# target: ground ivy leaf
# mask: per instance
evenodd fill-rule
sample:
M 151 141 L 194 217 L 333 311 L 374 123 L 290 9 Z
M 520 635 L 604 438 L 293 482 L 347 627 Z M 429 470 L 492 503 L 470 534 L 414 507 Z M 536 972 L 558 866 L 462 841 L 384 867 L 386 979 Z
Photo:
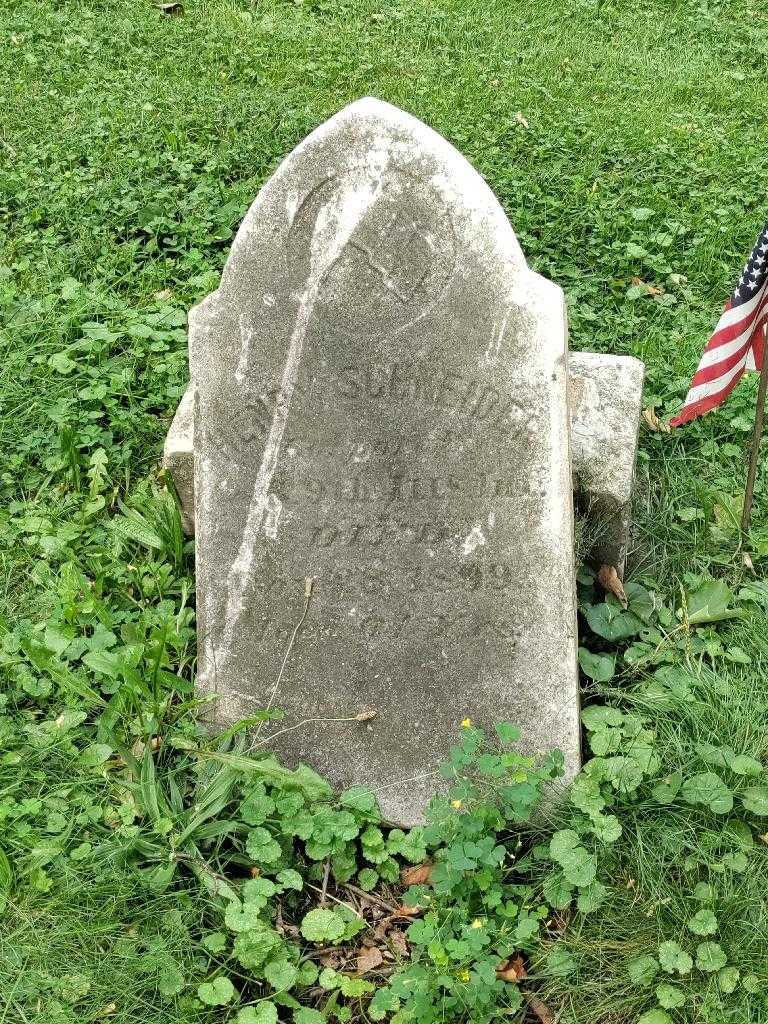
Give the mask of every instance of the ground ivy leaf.
M 670 974 L 675 973 L 682 975 L 689 973 L 693 966 L 693 961 L 689 954 L 685 952 L 679 944 L 673 940 L 668 940 L 659 944 L 658 955 L 659 962 L 663 970 Z
M 578 909 L 584 913 L 590 913 L 598 909 L 602 904 L 607 894 L 607 889 L 600 881 L 594 881 L 582 889 L 579 894 L 577 901 Z
M 318 942 L 327 941 L 334 942 L 342 937 L 346 929 L 346 923 L 333 911 L 321 908 L 316 908 L 305 915 L 301 923 L 300 929 L 303 936 L 310 941 Z
M 656 996 L 661 1006 L 666 1009 L 670 1009 L 682 1006 L 685 1002 L 685 995 L 682 989 L 665 982 L 658 985 L 656 989 Z
M 557 909 L 564 909 L 570 903 L 572 894 L 572 885 L 566 880 L 562 871 L 554 871 L 545 879 L 542 891 L 547 902 Z
M 739 775 L 744 775 L 754 777 L 758 776 L 762 773 L 763 767 L 759 761 L 748 755 L 741 754 L 734 757 L 729 766 L 731 771 Z
M 688 622 L 693 625 L 708 623 L 743 617 L 745 613 L 743 609 L 728 609 L 733 596 L 732 592 L 723 579 L 708 581 L 695 591 L 686 595 L 687 613 Z
M 687 803 L 705 805 L 714 813 L 727 813 L 733 808 L 733 796 L 730 790 L 716 773 L 708 772 L 695 775 L 683 783 L 679 794 Z
M 292 988 L 296 982 L 298 974 L 298 970 L 296 966 L 286 959 L 279 959 L 268 962 L 264 968 L 264 975 L 269 984 L 277 991 L 286 991 Z
M 747 811 L 759 815 L 768 815 L 768 786 L 754 786 L 746 789 L 741 795 L 742 804 Z
M 254 1006 L 250 1006 L 240 1009 L 236 1018 L 236 1024 L 277 1024 L 278 1020 L 278 1014 L 277 1007 L 270 1001 L 262 1001 Z
M 226 1005 L 234 998 L 235 990 L 231 981 L 227 977 L 220 976 L 212 981 L 201 984 L 198 988 L 197 993 L 198 997 L 204 1004 L 213 1006 L 220 1005 Z
M 619 727 L 622 725 L 624 716 L 620 710 L 609 706 L 599 705 L 593 705 L 583 710 L 581 716 L 582 721 L 585 727 L 591 731 L 601 728 L 612 727 Z
M 690 931 L 697 935 L 705 936 L 714 934 L 717 930 L 718 926 L 716 917 L 712 910 L 708 909 L 701 909 L 687 922 Z
M 361 786 L 349 788 L 341 793 L 339 799 L 340 805 L 349 809 L 357 811 L 364 814 L 373 814 L 378 815 L 378 805 L 376 796 L 371 790 Z
M 718 981 L 721 991 L 727 994 L 734 992 L 738 984 L 740 972 L 735 966 L 726 966 L 719 970 L 718 975 Z
M 638 1019 L 637 1024 L 672 1024 L 672 1018 L 663 1009 L 655 1008 L 646 1012 Z
M 633 984 L 643 987 L 649 986 L 652 982 L 659 968 L 659 963 L 654 957 L 649 954 L 643 954 L 629 962 L 627 969 L 630 978 Z
M 246 843 L 246 854 L 258 863 L 273 863 L 281 857 L 281 848 L 268 830 L 262 827 L 256 827 L 250 831 Z
M 238 901 L 230 901 L 225 910 L 225 924 L 231 931 L 244 932 L 251 930 L 259 923 L 259 906 L 253 902 L 242 903 Z
M 298 871 L 289 868 L 279 872 L 276 877 L 277 882 L 285 889 L 293 889 L 299 891 L 303 890 L 303 880 L 301 875 Z
M 216 954 L 220 953 L 226 948 L 227 940 L 225 933 L 218 931 L 206 934 L 202 940 L 203 946 L 212 953 Z
M 719 944 L 714 942 L 705 942 L 698 946 L 696 952 L 696 965 L 698 969 L 708 973 L 718 971 L 726 965 L 727 961 L 727 957 Z
M 578 647 L 578 660 L 580 668 L 589 679 L 598 682 L 607 682 L 611 680 L 615 673 L 616 654 L 598 654 L 590 652 L 587 648 Z
M 326 1024 L 326 1019 L 322 1013 L 314 1009 L 306 1007 L 301 1007 L 298 1009 L 294 1010 L 293 1017 L 294 1024 Z

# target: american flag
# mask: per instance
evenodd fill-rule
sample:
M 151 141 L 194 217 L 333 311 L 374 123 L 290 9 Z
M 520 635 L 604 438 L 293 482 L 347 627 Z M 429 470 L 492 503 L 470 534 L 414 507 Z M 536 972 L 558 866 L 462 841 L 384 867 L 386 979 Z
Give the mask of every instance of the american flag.
M 734 291 L 726 303 L 724 311 L 705 349 L 680 413 L 670 421 L 670 426 L 676 427 L 706 413 L 724 401 L 736 386 L 744 372 L 762 368 L 765 328 L 768 317 L 768 222 L 760 234 Z

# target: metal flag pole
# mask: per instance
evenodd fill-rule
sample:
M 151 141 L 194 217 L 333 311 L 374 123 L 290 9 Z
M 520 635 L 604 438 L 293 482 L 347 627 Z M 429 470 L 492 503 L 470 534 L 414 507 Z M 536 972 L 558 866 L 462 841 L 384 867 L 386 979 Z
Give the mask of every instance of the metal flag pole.
M 742 534 L 747 534 L 750 528 L 756 476 L 760 446 L 763 432 L 765 413 L 765 401 L 768 388 L 768 352 L 764 351 L 767 347 L 763 339 L 763 357 L 758 390 L 755 419 L 750 446 L 748 472 L 744 498 L 741 526 Z M 763 328 L 763 335 L 765 340 L 765 328 Z

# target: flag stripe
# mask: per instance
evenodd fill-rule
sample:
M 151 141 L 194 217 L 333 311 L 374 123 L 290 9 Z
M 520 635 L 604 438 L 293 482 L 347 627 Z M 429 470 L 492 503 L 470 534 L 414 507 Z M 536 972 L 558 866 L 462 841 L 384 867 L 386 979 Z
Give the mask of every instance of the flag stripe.
M 703 355 L 697 371 L 692 381 L 691 388 L 702 383 L 713 380 L 730 370 L 739 360 L 744 358 L 751 346 L 756 327 L 755 322 L 763 315 L 768 299 L 768 288 L 762 294 L 762 304 L 755 316 L 750 317 L 747 327 L 731 342 L 718 348 L 706 351 Z
M 758 301 L 750 312 L 737 322 L 732 322 L 726 330 L 721 330 L 722 317 L 704 351 L 705 359 L 703 355 L 701 364 L 708 365 L 738 348 L 743 341 L 745 333 L 749 331 L 762 310 L 768 289 L 764 289 L 755 297 Z M 722 349 L 727 347 L 726 352 L 720 355 Z
M 685 406 L 698 401 L 702 398 L 717 393 L 735 377 L 738 378 L 744 370 L 747 352 L 745 350 L 736 365 L 714 379 L 703 383 L 694 387 L 691 387 L 686 398 Z
M 672 427 L 680 426 L 716 407 L 725 400 L 741 379 L 742 374 L 738 373 L 722 390 L 701 398 L 692 404 L 686 404 L 680 414 L 669 422 Z
M 745 371 L 762 366 L 765 343 L 765 326 L 768 319 L 768 223 L 760 234 L 735 288 L 703 352 L 680 413 L 669 422 L 672 427 L 679 426 L 719 405 L 733 390 Z
M 718 328 L 724 328 L 743 319 L 756 308 L 760 300 L 760 296 L 758 292 L 746 302 L 733 306 L 729 302 L 718 323 Z

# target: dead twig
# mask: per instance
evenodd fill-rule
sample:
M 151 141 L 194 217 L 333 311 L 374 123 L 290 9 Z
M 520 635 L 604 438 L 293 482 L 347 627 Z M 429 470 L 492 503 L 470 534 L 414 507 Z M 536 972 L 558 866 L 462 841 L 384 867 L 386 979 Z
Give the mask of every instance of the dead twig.
M 343 887 L 354 893 L 358 896 L 377 904 L 387 910 L 395 916 L 400 916 L 398 908 L 393 905 L 374 893 L 370 892 L 366 892 L 358 887 L 350 883 L 344 883 Z
M 335 902 L 341 906 L 345 906 L 352 910 L 357 916 L 364 920 L 358 910 L 348 901 L 341 900 L 327 892 L 325 897 Z M 322 889 L 305 881 L 306 887 L 311 889 L 317 893 L 322 894 Z
M 319 903 L 320 907 L 324 907 L 326 903 L 328 883 L 329 882 L 330 866 L 330 859 L 326 858 L 324 870 L 324 874 L 321 893 Z
M 280 736 L 304 727 L 309 724 L 320 723 L 331 723 L 362 722 L 369 721 L 376 717 L 378 712 L 368 709 L 366 709 L 353 716 L 340 718 L 323 718 L 325 717 L 306 718 L 291 726 L 286 727 L 271 734 L 263 740 L 259 742 L 253 742 L 249 747 L 249 752 L 268 744 Z
M 319 958 L 330 953 L 340 953 L 340 947 L 334 946 L 328 946 L 330 947 L 325 947 L 315 950 L 311 950 L 301 956 L 299 962 L 302 963 L 305 961 Z

